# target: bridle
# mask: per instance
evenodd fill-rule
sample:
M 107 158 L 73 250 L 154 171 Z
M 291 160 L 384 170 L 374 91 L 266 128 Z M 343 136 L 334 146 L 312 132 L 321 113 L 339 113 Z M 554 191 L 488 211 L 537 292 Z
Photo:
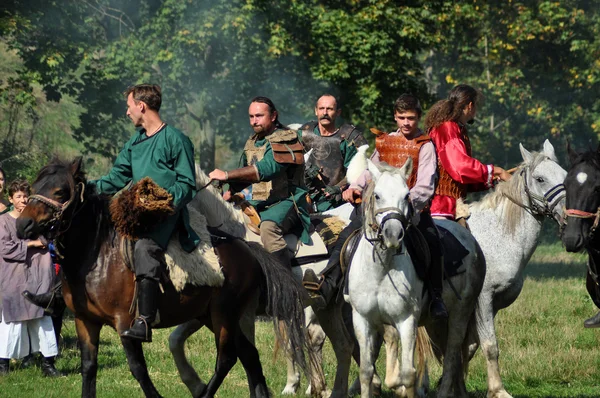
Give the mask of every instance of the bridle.
M 52 211 L 52 216 L 46 221 L 40 224 L 43 228 L 48 226 L 48 230 L 53 232 L 53 239 L 65 233 L 70 227 L 73 216 L 77 214 L 77 204 L 74 202 L 77 198 L 77 188 L 80 187 L 79 198 L 79 203 L 83 205 L 84 199 L 85 183 L 81 182 L 71 189 L 71 196 L 66 202 L 62 203 L 42 195 L 36 194 L 29 196 L 29 201 L 35 200 L 40 202 L 49 207 Z M 62 224 L 66 224 L 66 220 L 64 216 L 73 203 L 75 203 L 73 207 L 72 216 L 69 217 L 68 224 L 64 229 Z
M 558 184 L 551 188 L 542 196 L 539 195 L 531 191 L 528 185 L 527 178 L 527 168 L 523 167 L 518 176 L 523 179 L 525 192 L 529 199 L 530 204 L 526 205 L 505 194 L 505 196 L 515 204 L 521 207 L 533 215 L 541 215 L 552 218 L 556 207 L 561 200 L 566 196 L 564 184 Z
M 374 222 L 367 225 L 365 223 L 365 228 L 364 235 L 366 240 L 375 246 L 375 243 L 383 244 L 383 238 L 382 233 L 385 223 L 391 220 L 398 220 L 402 225 L 402 233 L 398 241 L 403 241 L 405 235 L 405 231 L 408 227 L 410 223 L 409 219 L 403 214 L 400 208 L 396 207 L 386 207 L 376 210 L 374 213 L 374 218 L 380 213 L 391 212 L 383 217 L 380 223 Z M 369 231 L 374 233 L 374 237 L 370 237 L 368 233 Z M 409 213 L 412 213 L 412 205 L 408 201 L 410 208 Z

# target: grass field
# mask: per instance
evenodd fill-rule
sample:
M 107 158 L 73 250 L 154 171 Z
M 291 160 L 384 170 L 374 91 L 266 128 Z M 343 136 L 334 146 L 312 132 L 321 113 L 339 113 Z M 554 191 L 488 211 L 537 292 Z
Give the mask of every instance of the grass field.
M 496 324 L 501 354 L 501 371 L 507 390 L 516 397 L 600 397 L 600 330 L 587 330 L 582 327 L 582 321 L 595 313 L 595 309 L 584 288 L 585 256 L 565 253 L 559 245 L 541 246 L 526 269 L 527 279 L 522 293 L 514 305 L 497 315 Z M 64 345 L 61 356 L 57 361 L 57 367 L 68 375 L 54 380 L 42 378 L 39 369 L 16 370 L 4 377 L 0 377 L 0 397 L 75 397 L 80 395 L 79 353 L 76 347 L 74 321 L 66 320 L 63 331 Z M 141 390 L 129 372 L 124 354 L 114 331 L 108 327 L 102 330 L 99 360 L 98 397 L 143 397 Z M 168 336 L 171 330 L 157 330 L 154 336 L 154 342 L 146 346 L 146 356 L 151 376 L 161 394 L 166 397 L 190 397 L 189 393 L 179 378 L 168 349 Z M 273 359 L 273 333 L 270 323 L 258 323 L 257 328 L 257 343 L 268 382 L 274 396 L 278 396 L 285 383 L 285 362 L 283 358 Z M 214 364 L 214 344 L 209 330 L 202 330 L 188 341 L 187 349 L 192 362 L 204 381 L 210 377 Z M 486 397 L 486 372 L 483 357 L 479 352 L 471 363 L 467 387 L 472 397 Z M 239 362 L 226 379 L 219 393 L 219 397 L 248 397 L 245 374 Z M 333 381 L 335 362 L 331 347 L 327 345 L 325 368 L 329 386 Z M 434 363 L 431 371 L 434 381 L 440 376 L 441 368 Z M 392 397 L 391 392 L 384 389 L 382 397 Z M 378 368 L 383 375 L 383 362 L 380 357 Z M 351 377 L 357 376 L 357 367 L 353 365 Z M 303 380 L 302 393 L 307 385 Z

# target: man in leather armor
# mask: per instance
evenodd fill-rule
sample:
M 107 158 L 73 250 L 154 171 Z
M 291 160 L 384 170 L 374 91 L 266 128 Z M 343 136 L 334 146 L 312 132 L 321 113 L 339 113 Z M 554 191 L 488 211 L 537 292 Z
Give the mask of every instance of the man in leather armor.
M 426 283 L 431 295 L 430 313 L 433 318 L 445 319 L 448 315 L 442 299 L 443 269 L 442 253 L 438 233 L 429 211 L 429 206 L 435 190 L 437 161 L 433 145 L 428 137 L 417 127 L 422 111 L 419 100 L 413 95 L 404 94 L 396 100 L 394 107 L 394 118 L 398 127 L 397 131 L 388 134 L 384 133 L 379 134 L 376 140 L 376 149 L 371 157 L 372 161 L 376 163 L 383 161 L 394 167 L 402 167 L 408 158 L 412 158 L 414 166 L 412 173 L 407 182 L 410 189 L 410 198 L 414 211 L 412 222 L 424 236 L 431 253 L 431 264 L 429 268 Z M 340 266 L 340 250 L 330 257 L 329 266 L 323 271 L 321 279 L 308 269 L 304 276 L 305 286 L 314 286 L 315 278 L 321 285 L 318 293 L 322 296 L 321 305 L 326 305 L 342 278 L 342 272 Z M 360 196 L 370 179 L 370 173 L 366 170 L 358 180 L 343 193 L 344 200 L 353 201 Z M 335 247 L 340 249 L 347 236 L 363 225 L 359 217 L 355 217 L 350 224 L 341 234 Z M 311 297 L 318 303 L 319 299 L 312 291 Z
M 301 127 L 300 132 L 306 151 L 311 151 L 305 169 L 305 181 L 312 199 L 314 212 L 322 212 L 336 207 L 342 204 L 342 192 L 348 185 L 345 177 L 347 167 L 353 157 L 357 152 L 357 147 L 368 144 L 360 131 L 350 124 L 344 124 L 337 129 L 334 122 L 342 112 L 335 97 L 329 94 L 325 94 L 318 98 L 315 108 L 316 121 L 308 122 Z
M 283 235 L 294 232 L 304 243 L 311 243 L 308 231 L 310 220 L 308 215 L 307 192 L 304 182 L 304 165 L 303 148 L 296 131 L 285 128 L 278 120 L 278 113 L 272 101 L 265 97 L 254 97 L 249 107 L 249 120 L 254 132 L 245 144 L 244 153 L 244 167 L 228 171 L 215 169 L 208 175 L 211 179 L 230 183 L 230 190 L 223 195 L 228 199 L 233 192 L 239 192 L 252 183 L 252 204 L 262 219 L 259 227 L 261 239 L 266 250 L 274 254 L 284 265 L 291 267 L 292 253 L 288 250 Z

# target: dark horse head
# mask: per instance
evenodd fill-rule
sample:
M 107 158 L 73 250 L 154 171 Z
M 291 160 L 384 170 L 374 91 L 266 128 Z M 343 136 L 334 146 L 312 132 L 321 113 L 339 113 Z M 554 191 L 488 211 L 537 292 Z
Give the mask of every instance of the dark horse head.
M 562 240 L 568 252 L 578 252 L 590 246 L 599 223 L 600 207 L 600 146 L 597 151 L 592 150 L 579 154 L 574 151 L 568 145 L 568 150 L 571 166 L 565 179 L 566 200 L 565 223 L 562 233 Z
M 81 166 L 82 160 L 80 157 L 71 162 L 66 162 L 55 160 L 41 170 L 32 186 L 32 194 L 29 198 L 29 203 L 23 211 L 17 221 L 17 233 L 20 239 L 34 239 L 41 235 L 50 240 L 55 238 L 67 229 L 73 216 L 82 204 L 86 181 Z

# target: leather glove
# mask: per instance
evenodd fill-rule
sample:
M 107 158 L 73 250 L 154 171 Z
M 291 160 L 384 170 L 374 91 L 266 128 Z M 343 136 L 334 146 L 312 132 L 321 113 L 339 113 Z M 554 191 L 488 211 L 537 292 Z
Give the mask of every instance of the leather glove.
M 305 179 L 312 180 L 318 177 L 320 170 L 321 169 L 317 166 L 315 165 L 311 165 L 305 168 L 304 176 L 305 174 Z
M 324 189 L 324 191 L 325 195 L 329 197 L 330 196 L 340 195 L 342 192 L 342 188 L 338 186 L 334 185 L 335 186 L 326 186 Z

